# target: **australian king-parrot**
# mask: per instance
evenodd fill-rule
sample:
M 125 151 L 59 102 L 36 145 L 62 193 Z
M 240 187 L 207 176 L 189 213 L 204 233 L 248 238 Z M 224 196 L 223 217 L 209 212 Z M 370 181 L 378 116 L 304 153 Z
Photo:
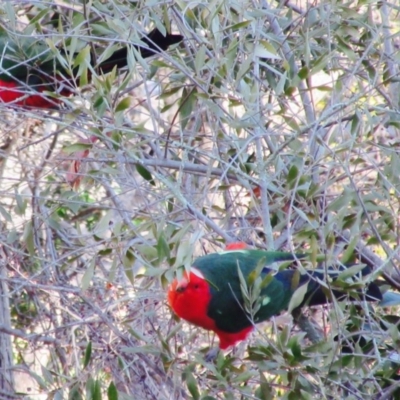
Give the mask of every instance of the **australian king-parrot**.
M 72 94 L 79 72 L 80 65 L 74 65 L 72 69 L 58 58 L 44 41 L 40 41 L 31 36 L 26 36 L 12 32 L 6 32 L 3 28 L 0 32 L 0 102 L 13 106 L 28 108 L 55 109 L 60 103 L 59 95 L 66 96 Z M 141 43 L 133 46 L 141 55 L 141 57 L 146 58 L 165 50 L 171 45 L 178 43 L 183 39 L 182 35 L 166 33 L 165 35 L 156 28 L 140 40 Z M 128 46 L 115 51 L 107 60 L 96 65 L 90 56 L 90 65 L 101 73 L 108 73 L 115 67 L 119 69 L 125 67 L 128 62 Z M 48 95 L 44 92 L 54 93 L 55 95 Z
M 220 348 L 225 349 L 246 338 L 253 329 L 255 324 L 265 321 L 287 309 L 293 295 L 299 287 L 306 285 L 304 297 L 296 307 L 320 305 L 327 303 L 327 286 L 323 289 L 319 282 L 326 282 L 325 272 L 321 270 L 311 270 L 304 274 L 295 269 L 272 270 L 266 267 L 276 262 L 292 261 L 304 258 L 307 255 L 302 255 L 283 252 L 244 249 L 240 246 L 230 245 L 228 251 L 210 254 L 196 259 L 191 266 L 190 273 L 184 272 L 181 279 L 176 279 L 171 283 L 168 293 L 168 300 L 171 307 L 176 314 L 183 319 L 193 324 L 216 333 L 220 341 Z M 263 284 L 258 285 L 260 291 L 256 302 L 257 308 L 251 311 L 242 294 L 251 291 L 251 285 L 243 291 L 245 286 L 258 275 L 253 271 L 258 271 Z M 363 290 L 358 288 L 355 294 L 359 299 L 380 300 L 382 296 L 379 287 L 374 283 L 369 283 Z M 335 289 L 331 293 L 338 299 L 345 299 L 346 293 Z M 364 275 L 371 272 L 367 266 L 360 272 Z M 336 276 L 344 270 L 333 272 Z

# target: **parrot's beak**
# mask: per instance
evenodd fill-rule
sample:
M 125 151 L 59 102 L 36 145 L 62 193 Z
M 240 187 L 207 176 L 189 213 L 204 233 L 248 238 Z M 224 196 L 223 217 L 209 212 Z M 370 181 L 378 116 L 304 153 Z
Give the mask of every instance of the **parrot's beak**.
M 177 281 L 175 288 L 175 291 L 178 293 L 183 293 L 186 289 L 188 284 L 188 280 L 185 278 L 180 279 L 182 280 Z

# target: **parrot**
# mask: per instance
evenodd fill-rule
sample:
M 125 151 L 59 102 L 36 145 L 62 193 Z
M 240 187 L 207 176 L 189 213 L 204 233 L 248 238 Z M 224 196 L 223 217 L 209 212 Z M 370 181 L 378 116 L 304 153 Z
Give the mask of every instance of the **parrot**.
M 326 304 L 329 300 L 328 286 L 319 283 L 327 280 L 324 270 L 308 270 L 304 275 L 295 269 L 274 270 L 267 267 L 279 262 L 301 260 L 308 256 L 307 254 L 294 254 L 287 252 L 247 249 L 245 245 L 230 244 L 225 251 L 206 255 L 195 259 L 189 273 L 185 271 L 180 279 L 175 278 L 169 286 L 167 297 L 170 307 L 177 316 L 195 325 L 214 332 L 219 337 L 219 348 L 224 350 L 247 338 L 256 324 L 265 321 L 287 309 L 296 290 L 303 288 L 304 296 L 294 308 Z M 382 300 L 382 294 L 378 285 L 371 281 L 363 292 L 357 284 L 356 297 L 370 301 Z M 244 293 L 258 292 L 252 282 L 256 281 L 257 276 L 262 279 L 253 311 L 245 299 Z M 331 292 L 339 301 L 347 295 L 336 288 Z M 372 272 L 369 267 L 360 265 L 362 276 Z M 332 270 L 332 281 L 345 270 Z
M 72 70 L 56 57 L 47 44 L 38 40 L 31 36 L 26 36 L 8 33 L 4 29 L 0 31 L 0 103 L 26 108 L 55 109 L 60 103 L 60 98 L 42 92 L 51 92 L 66 96 L 70 95 L 73 91 L 74 83 L 77 78 L 80 66 L 75 64 Z M 179 34 L 171 34 L 167 32 L 164 36 L 156 27 L 146 36 L 141 39 L 142 44 L 133 46 L 144 59 L 167 49 L 171 45 L 179 43 L 183 40 L 183 36 Z M 118 69 L 125 67 L 128 62 L 128 46 L 115 51 L 107 60 L 101 62 L 97 65 L 91 60 L 90 64 L 101 72 L 106 73 L 112 71 L 114 67 Z

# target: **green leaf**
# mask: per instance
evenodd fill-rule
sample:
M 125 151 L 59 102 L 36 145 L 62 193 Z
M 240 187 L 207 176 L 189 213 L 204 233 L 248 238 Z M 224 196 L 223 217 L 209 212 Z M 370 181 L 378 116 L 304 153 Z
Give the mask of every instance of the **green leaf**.
M 295 270 L 291 279 L 291 290 L 294 291 L 299 287 L 300 279 L 300 272 L 297 270 Z
M 100 400 L 102 399 L 101 390 L 101 385 L 99 380 L 96 380 L 93 385 L 93 388 L 91 400 Z
M 289 170 L 287 177 L 287 182 L 290 183 L 291 183 L 297 179 L 299 172 L 299 171 L 296 165 L 292 165 L 290 169 Z
M 354 135 L 359 131 L 360 125 L 360 118 L 358 112 L 356 112 L 351 120 L 351 127 L 350 129 L 352 134 Z
M 90 46 L 85 46 L 75 57 L 73 66 L 75 67 L 80 66 L 78 67 L 82 67 L 86 66 L 86 61 L 87 61 L 89 65 L 90 61 Z
M 144 343 L 148 343 L 148 339 L 140 332 L 136 330 L 134 330 L 132 326 L 129 326 L 128 329 L 129 334 L 136 338 L 137 339 L 143 341 Z
M 272 281 L 276 272 L 271 270 L 263 279 L 260 285 L 260 288 L 263 289 L 269 285 Z
M 32 19 L 30 20 L 30 24 L 32 25 L 38 23 L 39 23 L 39 26 L 41 26 L 40 20 L 44 17 L 49 13 L 50 9 L 46 7 L 41 11 L 36 14 L 38 15 L 34 15 Z
M 8 222 L 11 222 L 12 220 L 11 216 L 6 210 L 3 206 L 0 205 L 0 213 L 4 219 Z
M 302 67 L 298 73 L 298 77 L 299 75 L 300 79 L 304 79 L 308 78 L 309 74 L 309 72 L 310 72 L 308 67 L 303 67 L 303 69 Z
M 114 383 L 115 382 L 111 382 L 108 388 L 107 392 L 108 400 L 118 400 L 118 392 L 116 387 Z
M 86 382 L 86 400 L 90 399 L 93 397 L 93 393 L 95 388 L 95 383 L 92 377 L 90 376 L 89 376 Z
M 114 46 L 107 47 L 97 59 L 97 65 L 102 64 L 100 63 L 104 62 L 110 58 L 118 48 L 115 44 Z M 91 25 L 91 28 L 93 28 L 93 25 Z M 109 31 L 108 33 L 105 34 L 109 34 Z
M 180 266 L 184 265 L 185 267 L 191 265 L 192 250 L 192 245 L 186 240 L 178 240 L 176 241 L 178 248 L 176 251 L 176 266 Z
M 365 268 L 365 264 L 358 264 L 356 265 L 355 265 L 345 269 L 344 271 L 339 274 L 337 279 L 340 280 L 344 280 L 350 277 L 352 277 L 361 271 Z
M 278 55 L 276 50 L 271 44 L 264 40 L 260 40 L 256 45 L 254 51 L 255 56 L 262 58 L 265 58 L 275 60 L 281 60 L 281 57 Z
M 79 384 L 76 384 L 70 389 L 68 399 L 71 400 L 83 400 L 80 389 Z
M 126 252 L 122 259 L 122 265 L 123 263 L 125 273 L 132 284 L 133 284 L 134 280 L 133 267 L 136 260 L 136 258 L 134 252 L 129 248 Z
M 83 365 L 83 367 L 86 368 L 90 362 L 91 358 L 92 350 L 92 343 L 90 340 L 85 350 L 84 360 Z
M 234 376 L 233 382 L 238 383 L 243 383 L 247 382 L 252 378 L 253 378 L 255 374 L 255 370 L 254 372 L 247 370 L 249 371 L 245 371 L 239 374 L 235 377 Z
M 79 71 L 79 86 L 81 87 L 85 86 L 89 83 L 88 70 L 86 67 Z
M 355 234 L 352 237 L 352 239 L 348 245 L 347 245 L 346 249 L 343 254 L 341 258 L 341 263 L 344 264 L 349 263 L 353 258 L 354 254 L 354 250 L 357 245 L 359 241 L 359 236 Z
M 194 377 L 192 373 L 188 370 L 186 370 L 183 374 L 183 380 L 186 381 L 186 382 L 188 389 L 194 400 L 199 400 L 200 398 L 200 393 L 197 384 L 197 382 Z
M 297 361 L 301 361 L 302 359 L 302 349 L 297 336 L 290 338 L 288 345 L 294 357 Z
M 89 266 L 85 272 L 82 278 L 81 284 L 81 288 L 83 291 L 88 289 L 92 280 L 94 273 L 95 266 L 96 262 L 95 263 L 95 258 L 93 258 Z
M 251 20 L 247 20 L 230 26 L 226 29 L 224 30 L 232 31 L 232 32 L 240 30 L 243 28 L 247 27 L 248 25 L 252 23 L 252 21 Z
M 118 104 L 115 109 L 115 112 L 119 112 L 123 111 L 127 109 L 131 106 L 131 98 L 129 97 L 125 97 L 125 98 L 121 100 Z
M 196 90 L 193 88 L 190 89 L 184 88 L 181 99 L 179 111 L 181 127 L 182 131 L 186 126 L 192 116 L 193 112 L 196 102 Z
M 235 81 L 236 79 L 236 84 L 240 84 L 240 80 L 248 73 L 251 67 L 252 63 L 252 59 L 251 57 L 247 57 L 241 64 L 240 62 L 240 68 L 238 72 Z
M 332 87 L 325 85 L 321 85 L 317 86 L 314 86 L 315 89 L 323 92 L 330 92 L 332 91 Z
M 158 257 L 160 261 L 160 262 L 164 260 L 164 258 L 170 259 L 170 249 L 163 233 L 161 233 L 158 239 L 157 246 Z
M 247 282 L 239 266 L 239 264 L 237 267 L 238 275 L 240 283 L 241 291 L 245 301 L 247 300 L 248 302 L 249 298 L 249 294 Z
M 249 274 L 247 278 L 247 284 L 248 286 L 252 286 L 255 282 L 257 278 L 261 276 L 262 271 L 265 267 L 266 263 L 266 259 L 264 256 L 257 264 L 256 268 L 252 271 Z
M 27 203 L 26 199 L 23 198 L 19 192 L 18 194 L 17 188 L 14 188 L 14 189 L 16 204 L 15 210 L 18 215 L 24 215 L 26 210 L 27 204 Z
M 41 366 L 42 379 L 43 377 L 48 386 L 50 383 L 51 385 L 54 384 L 54 377 L 51 371 L 45 367 L 43 366 Z M 45 385 L 44 387 L 46 387 Z
M 201 46 L 197 52 L 196 53 L 194 64 L 195 65 L 196 73 L 197 74 L 199 75 L 204 67 L 206 63 L 205 61 L 206 47 L 207 46 Z
M 70 154 L 84 151 L 93 147 L 93 145 L 88 143 L 77 143 L 63 147 L 63 152 Z
M 336 36 L 338 44 L 338 48 L 347 56 L 350 61 L 355 62 L 357 61 L 357 56 L 352 49 L 344 39 L 337 35 Z
M 35 255 L 35 248 L 33 231 L 32 226 L 32 221 L 29 221 L 25 224 L 24 231 L 22 238 L 22 241 L 25 245 L 30 255 L 33 256 Z
M 285 73 L 281 74 L 278 82 L 275 88 L 275 91 L 277 95 L 281 95 L 283 92 L 285 88 L 285 86 L 288 80 L 287 73 L 288 72 L 283 72 Z
M 150 172 L 143 166 L 139 164 L 137 164 L 136 167 L 137 172 L 147 181 L 152 185 L 154 186 L 156 185 L 154 180 Z
M 308 283 L 305 284 L 300 286 L 293 294 L 290 300 L 290 302 L 288 308 L 288 312 L 290 313 L 303 302 L 304 299 L 308 289 Z
M 311 70 L 310 75 L 314 75 L 322 70 L 327 66 L 331 59 L 331 56 L 324 54 L 314 62 Z M 330 86 L 329 89 L 331 89 Z

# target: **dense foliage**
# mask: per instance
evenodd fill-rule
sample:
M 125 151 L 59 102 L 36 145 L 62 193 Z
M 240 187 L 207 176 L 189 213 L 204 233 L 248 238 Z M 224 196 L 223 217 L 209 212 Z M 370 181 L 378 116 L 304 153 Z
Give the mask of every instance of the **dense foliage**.
M 12 340 L 15 385 L 1 386 L 11 397 L 13 389 L 38 399 L 283 399 L 399 399 L 399 320 L 397 308 L 345 302 L 303 312 L 321 339 L 314 343 L 286 314 L 260 326 L 249 341 L 219 356 L 213 364 L 205 361 L 202 354 L 213 344 L 213 336 L 176 320 L 166 305 L 165 290 L 179 266 L 189 266 L 193 257 L 224 248 L 226 243 L 241 240 L 256 248 L 312 253 L 308 268 L 357 261 L 374 267 L 374 277 L 390 290 L 399 290 L 400 129 L 399 106 L 400 22 L 398 2 L 270 1 L 163 2 L 116 0 L 30 2 L 18 0 L 0 3 L 1 29 L 39 38 L 71 69 L 81 65 L 75 91 L 56 112 L 0 105 L 1 175 L 0 198 L 1 294 L 8 294 L 9 304 L 3 299 L 0 336 Z M 185 36 L 184 42 L 160 56 L 144 60 L 131 52 L 127 71 L 114 71 L 104 76 L 93 70 L 93 83 L 87 82 L 87 53 L 94 50 L 103 58 L 122 44 L 133 43 L 154 27 L 165 27 Z M 79 53 L 75 61 L 67 54 Z

